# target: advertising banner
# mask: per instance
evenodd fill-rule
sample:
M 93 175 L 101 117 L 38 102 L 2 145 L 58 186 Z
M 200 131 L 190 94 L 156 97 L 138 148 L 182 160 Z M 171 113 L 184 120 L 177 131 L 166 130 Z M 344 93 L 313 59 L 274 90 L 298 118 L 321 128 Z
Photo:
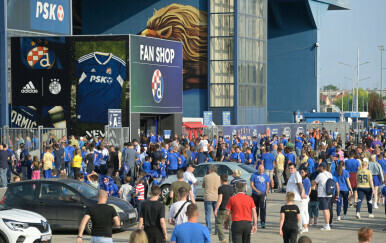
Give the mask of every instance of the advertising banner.
M 173 41 L 160 41 L 156 39 L 138 36 L 130 36 L 130 82 L 131 86 L 130 91 L 131 94 L 130 99 L 132 113 L 155 113 L 159 114 L 182 113 L 182 48 L 182 43 Z
M 231 119 L 231 115 L 230 111 L 223 111 L 222 114 L 222 125 L 227 126 L 231 125 L 230 121 Z
M 109 127 L 112 128 L 121 128 L 122 126 L 122 110 L 120 109 L 110 109 L 108 110 L 109 122 Z
M 72 35 L 72 0 L 7 0 L 7 26 L 8 30 L 49 33 L 52 34 L 59 34 Z
M 68 98 L 70 95 L 70 87 L 71 87 L 69 66 L 66 60 L 70 60 L 69 44 L 65 37 L 15 37 L 11 39 L 12 63 L 12 93 L 13 105 L 19 106 L 54 105 L 52 106 L 61 105 L 67 106 L 71 103 Z
M 283 134 L 289 139 L 294 142 L 295 137 L 300 133 L 304 133 L 306 130 L 306 124 L 267 124 L 263 125 L 251 125 L 249 126 L 245 125 L 235 126 L 237 125 L 229 126 L 223 126 L 222 129 L 223 134 L 226 138 L 228 136 L 232 139 L 234 135 L 241 138 L 244 142 L 248 142 L 251 146 L 253 137 L 257 137 L 258 142 L 260 141 L 261 133 L 265 133 L 271 137 L 275 134 L 279 136 Z
M 203 114 L 203 124 L 206 126 L 211 126 L 212 124 L 212 111 L 204 111 Z

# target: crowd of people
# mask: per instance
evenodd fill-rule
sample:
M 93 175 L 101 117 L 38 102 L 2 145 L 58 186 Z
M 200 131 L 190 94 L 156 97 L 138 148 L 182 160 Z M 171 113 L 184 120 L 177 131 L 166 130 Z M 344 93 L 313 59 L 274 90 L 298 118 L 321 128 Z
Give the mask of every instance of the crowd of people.
M 223 136 L 222 132 L 210 139 L 206 134 L 190 139 L 184 135 L 176 135 L 166 141 L 159 135 L 150 134 L 124 144 L 123 148 L 110 146 L 102 138 L 64 137 L 57 139 L 52 136 L 46 141 L 43 153 L 39 156 L 32 156 L 28 153 L 35 143 L 27 144 L 20 137 L 15 152 L 5 144 L 0 147 L 0 175 L 2 187 L 6 187 L 13 173 L 23 180 L 60 177 L 81 180 L 99 189 L 107 191 L 107 195 L 119 197 L 135 205 L 138 212 L 138 226 L 145 231 L 149 242 L 161 242 L 167 238 L 166 223 L 175 226 L 171 239 L 172 242 L 188 242 L 190 238 L 200 242 L 210 242 L 210 234 L 217 234 L 220 242 L 226 242 L 224 230 L 229 228 L 229 242 L 249 242 L 251 235 L 257 231 L 259 215 L 261 229 L 267 226 L 266 211 L 267 195 L 274 192 L 286 194 L 286 204 L 280 209 L 280 225 L 279 232 L 285 242 L 296 242 L 298 234 L 306 234 L 309 230 L 309 226 L 318 226 L 319 210 L 323 215 L 322 231 L 332 230 L 334 214 L 336 221 L 348 220 L 347 212 L 354 206 L 357 220 L 362 218 L 361 212 L 362 202 L 366 199 L 369 219 L 374 217 L 373 210 L 385 203 L 386 189 L 385 185 L 386 159 L 386 134 L 374 127 L 369 131 L 365 131 L 359 143 L 355 143 L 353 133 L 339 134 L 338 130 L 332 131 L 313 129 L 299 134 L 294 138 L 290 138 L 283 134 L 270 136 L 264 133 L 247 142 L 236 136 Z M 198 211 L 195 201 L 198 183 L 193 173 L 196 166 L 202 163 L 211 163 L 208 173 L 203 179 L 205 217 L 206 227 L 197 223 Z M 238 170 L 233 171 L 233 180 L 228 183 L 228 174 L 218 175 L 216 161 L 242 163 L 256 169 L 248 182 L 241 178 Z M 171 186 L 170 193 L 163 202 L 158 200 L 161 190 L 159 186 L 169 175 L 176 175 L 177 179 Z M 168 218 L 165 221 L 165 204 L 170 206 Z M 214 231 L 211 224 L 212 211 L 215 218 Z M 342 144 L 342 136 L 346 136 L 347 143 Z M 249 185 L 253 194 L 246 194 Z

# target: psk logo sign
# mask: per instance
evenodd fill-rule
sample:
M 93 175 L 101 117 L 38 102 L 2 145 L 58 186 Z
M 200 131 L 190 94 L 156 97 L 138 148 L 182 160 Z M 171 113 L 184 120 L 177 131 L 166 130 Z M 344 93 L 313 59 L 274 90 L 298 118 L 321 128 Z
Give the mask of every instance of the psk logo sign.
M 31 45 L 34 46 L 27 54 L 27 61 L 29 66 L 33 69 L 49 69 L 54 65 L 56 58 L 54 52 L 53 52 L 46 47 L 44 46 L 35 46 L 37 44 L 34 42 L 32 42 Z
M 59 4 L 57 12 L 57 16 L 59 21 L 62 22 L 64 18 L 64 10 L 61 4 L 60 6 Z
M 51 83 L 49 85 L 49 90 L 52 94 L 56 95 L 60 93 L 61 89 L 61 86 L 59 82 L 59 79 L 51 79 Z
M 163 78 L 161 73 L 160 70 L 156 69 L 153 74 L 152 81 L 152 92 L 154 100 L 158 103 L 162 100 L 164 88 Z

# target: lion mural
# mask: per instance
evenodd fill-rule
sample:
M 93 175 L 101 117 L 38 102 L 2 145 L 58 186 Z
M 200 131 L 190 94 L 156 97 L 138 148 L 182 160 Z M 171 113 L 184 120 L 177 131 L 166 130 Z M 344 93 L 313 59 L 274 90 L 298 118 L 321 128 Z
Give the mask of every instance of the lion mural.
M 183 61 L 184 90 L 195 89 L 193 88 L 203 89 L 207 89 L 207 74 L 208 70 L 207 63 L 208 53 L 207 13 L 188 5 L 172 4 L 159 10 L 155 10 L 153 16 L 148 20 L 146 29 L 142 31 L 141 35 L 178 41 L 183 43 Z

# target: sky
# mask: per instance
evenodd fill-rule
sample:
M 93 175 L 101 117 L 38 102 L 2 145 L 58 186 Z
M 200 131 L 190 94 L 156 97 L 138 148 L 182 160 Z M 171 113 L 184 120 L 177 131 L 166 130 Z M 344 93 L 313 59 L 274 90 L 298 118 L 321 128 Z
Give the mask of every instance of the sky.
M 320 74 L 321 88 L 326 85 L 333 84 L 337 86 L 341 89 L 352 89 L 352 81 L 343 77 L 352 78 L 353 74 L 352 69 L 338 63 L 341 62 L 348 64 L 354 67 L 357 65 L 357 48 L 360 48 L 360 63 L 371 62 L 368 64 L 360 65 L 360 75 L 359 79 L 364 79 L 370 76 L 370 79 L 361 81 L 359 87 L 372 89 L 376 88 L 380 89 L 381 63 L 381 55 L 378 46 L 384 44 L 385 50 L 383 53 L 383 66 L 386 67 L 386 14 L 384 14 L 386 7 L 386 0 L 351 0 L 351 10 L 336 10 L 328 11 L 323 19 L 320 31 Z M 386 89 L 386 70 L 383 71 L 383 88 Z

